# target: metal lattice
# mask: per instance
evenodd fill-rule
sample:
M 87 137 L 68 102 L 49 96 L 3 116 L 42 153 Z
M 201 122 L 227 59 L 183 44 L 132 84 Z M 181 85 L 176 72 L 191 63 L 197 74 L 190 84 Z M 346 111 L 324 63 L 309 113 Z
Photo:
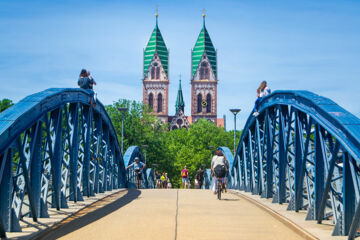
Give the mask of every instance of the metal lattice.
M 349 238 L 354 238 L 359 225 L 360 207 L 359 195 L 360 155 L 360 120 L 328 99 L 306 91 L 277 91 L 262 100 L 259 109 L 260 116 L 254 117 L 250 115 L 244 128 L 236 153 L 232 175 L 236 174 L 236 181 L 235 188 L 260 195 L 264 198 L 272 198 L 274 203 L 288 203 L 288 210 L 307 210 L 306 220 L 317 220 L 318 224 L 327 219 L 334 224 L 333 235 L 349 235 Z
M 101 103 L 97 102 L 96 107 L 90 106 L 90 94 L 86 91 L 78 89 L 50 89 L 27 97 L 11 108 L 0 114 L 0 235 L 4 238 L 5 232 L 21 231 L 20 222 L 25 217 L 31 217 L 35 221 L 39 218 L 49 217 L 48 208 L 67 208 L 69 201 L 77 202 L 82 201 L 84 196 L 90 197 L 97 193 L 125 187 L 126 183 L 125 167 L 116 134 L 110 119 Z

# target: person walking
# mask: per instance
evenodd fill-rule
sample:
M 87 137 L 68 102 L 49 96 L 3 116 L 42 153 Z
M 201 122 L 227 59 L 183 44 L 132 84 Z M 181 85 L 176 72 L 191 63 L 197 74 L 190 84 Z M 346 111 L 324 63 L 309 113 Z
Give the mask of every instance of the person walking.
M 257 117 L 259 114 L 258 110 L 258 106 L 263 98 L 271 93 L 271 89 L 267 86 L 267 82 L 266 81 L 262 81 L 262 82 L 257 90 L 257 98 L 255 102 L 254 110 L 253 116 Z
M 157 170 L 155 173 L 156 184 L 156 188 L 161 188 L 161 175 Z
M 187 188 L 189 183 L 188 172 L 187 168 L 186 167 L 185 165 L 184 168 L 181 172 L 182 182 L 182 186 L 183 188 Z
M 165 186 L 166 182 L 166 178 L 165 173 L 164 171 L 163 174 L 162 173 L 160 180 L 161 178 L 161 188 L 166 188 L 166 184 Z
M 195 177 L 195 181 L 197 181 L 198 188 L 201 189 L 203 182 L 204 175 L 204 171 L 201 168 L 201 166 L 197 171 Z
M 168 177 L 167 184 L 167 188 L 170 189 L 172 188 L 172 185 L 170 180 Z

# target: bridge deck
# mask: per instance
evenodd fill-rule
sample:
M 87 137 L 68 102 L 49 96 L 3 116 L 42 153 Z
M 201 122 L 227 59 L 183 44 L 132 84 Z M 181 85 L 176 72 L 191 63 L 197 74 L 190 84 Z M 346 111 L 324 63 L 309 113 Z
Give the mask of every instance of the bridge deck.
M 112 196 L 81 212 L 72 221 L 68 221 L 45 237 L 47 239 L 83 239 L 86 235 L 86 239 L 213 239 L 302 239 L 299 235 L 265 211 L 246 200 L 232 194 L 223 194 L 223 200 L 219 201 L 210 191 L 202 190 L 150 190 L 131 190 Z

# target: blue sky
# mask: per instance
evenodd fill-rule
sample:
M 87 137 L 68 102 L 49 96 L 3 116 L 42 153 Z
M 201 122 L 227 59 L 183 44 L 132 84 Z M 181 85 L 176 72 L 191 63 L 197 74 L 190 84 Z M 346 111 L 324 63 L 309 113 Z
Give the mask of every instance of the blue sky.
M 183 1 L 71 1 L 1 0 L 0 5 L 0 99 L 5 97 L 17 101 L 29 94 L 53 87 L 76 87 L 77 78 L 81 68 L 89 69 L 98 83 L 96 89 L 100 100 L 107 104 L 122 98 L 142 101 L 142 52 L 154 27 L 155 21 L 155 5 L 159 4 L 159 26 L 170 53 L 170 97 L 169 112 L 173 115 L 179 75 L 182 75 L 186 114 L 190 114 L 190 52 L 202 27 L 202 9 L 207 9 L 206 25 L 215 46 L 218 50 L 218 116 L 226 114 L 228 129 L 233 129 L 233 119 L 228 109 L 238 107 L 242 109 L 238 124 L 243 126 L 252 108 L 256 95 L 255 91 L 262 80 L 267 80 L 272 90 L 308 90 L 330 98 L 360 118 L 359 90 L 360 86 L 360 1 L 307 0 L 297 1 Z

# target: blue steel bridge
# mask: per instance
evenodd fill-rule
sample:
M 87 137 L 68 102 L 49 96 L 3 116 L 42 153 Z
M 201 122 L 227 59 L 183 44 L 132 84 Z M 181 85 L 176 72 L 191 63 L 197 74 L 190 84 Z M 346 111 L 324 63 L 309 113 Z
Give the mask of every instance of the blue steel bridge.
M 359 184 L 360 164 L 360 120 L 329 99 L 307 91 L 276 91 L 264 98 L 259 107 L 260 116 L 254 117 L 250 115 L 245 125 L 234 157 L 227 147 L 219 147 L 230 162 L 230 170 L 228 188 L 238 192 L 246 192 L 260 196 L 264 203 L 270 198 L 274 204 L 286 204 L 288 211 L 299 212 L 306 212 L 302 221 L 316 221 L 321 228 L 323 222 L 331 223 L 332 233 L 327 237 L 344 236 L 349 239 L 354 239 L 358 233 L 360 214 Z M 49 209 L 67 209 L 70 203 L 80 204 L 85 199 L 98 194 L 119 189 L 128 189 L 136 187 L 134 173 L 126 168 L 137 156 L 144 163 L 143 151 L 137 146 L 132 146 L 122 155 L 114 127 L 103 105 L 98 101 L 95 107 L 89 105 L 90 96 L 87 91 L 79 89 L 49 89 L 26 97 L 15 105 L 0 114 L 0 235 L 3 239 L 12 232 L 21 232 L 24 218 L 30 218 L 33 223 L 49 217 Z M 200 192 L 210 192 L 203 190 L 176 190 L 176 217 L 175 238 L 187 225 L 178 225 L 178 218 L 186 215 L 181 209 L 181 194 L 188 196 L 189 191 L 199 197 Z M 152 169 L 148 168 L 143 175 L 143 186 L 144 202 L 149 191 L 154 187 L 154 174 Z M 232 201 L 208 202 L 220 207 L 231 204 L 232 212 L 237 212 L 236 198 Z M 212 180 L 210 170 L 206 169 L 204 179 L 204 188 L 210 188 Z M 241 214 L 231 215 L 231 219 L 241 220 Z M 132 215 L 123 215 L 126 221 L 130 222 Z M 175 190 L 162 190 L 162 194 L 169 191 Z M 155 198 L 149 202 L 157 202 Z

